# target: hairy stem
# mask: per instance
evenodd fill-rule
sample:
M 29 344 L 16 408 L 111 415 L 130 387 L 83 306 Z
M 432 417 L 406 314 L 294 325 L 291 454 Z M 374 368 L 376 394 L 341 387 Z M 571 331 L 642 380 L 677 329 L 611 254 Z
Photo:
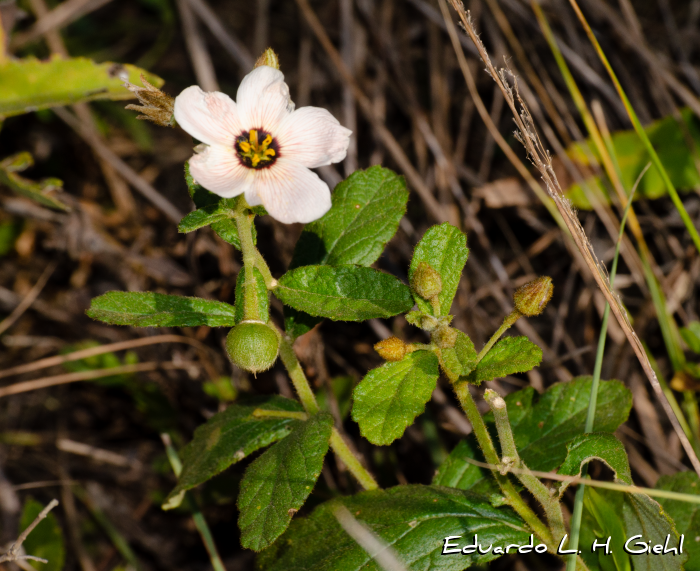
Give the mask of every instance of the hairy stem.
M 259 256 L 253 240 L 252 229 L 254 215 L 247 211 L 248 206 L 243 196 L 240 196 L 234 214 L 234 219 L 237 226 L 243 257 L 243 264 L 246 269 L 244 287 L 244 320 L 260 320 L 260 315 L 255 278 L 255 273 L 256 261 Z
M 500 338 L 506 330 L 510 328 L 522 315 L 517 309 L 513 309 L 513 311 L 506 317 L 501 325 L 477 356 L 477 365 Z
M 259 418 L 287 418 L 305 421 L 308 420 L 308 413 L 291 411 L 271 410 L 258 408 L 253 411 L 252 416 Z
M 288 336 L 276 329 L 280 339 L 280 357 L 290 377 L 301 402 L 308 414 L 312 415 L 319 412 L 319 407 L 316 399 L 294 350 L 292 343 Z M 379 488 L 378 484 L 353 453 L 334 426 L 330 441 L 331 447 L 336 455 L 346 466 L 362 487 L 368 490 Z
M 507 504 L 511 506 L 523 519 L 537 536 L 543 541 L 552 552 L 556 552 L 556 547 L 553 535 L 547 527 L 527 504 L 517 491 L 508 477 L 497 472 L 492 472 L 506 499 Z M 454 390 L 467 417 L 472 425 L 475 435 L 484 455 L 485 460 L 492 465 L 498 465 L 500 461 L 483 419 L 469 391 L 469 383 L 462 381 L 454 384 Z
M 549 524 L 556 540 L 560 540 L 565 535 L 566 531 L 561 507 L 556 497 L 551 495 L 548 488 L 536 477 L 530 473 L 527 467 L 519 457 L 508 416 L 507 408 L 505 400 L 493 390 L 487 389 L 483 397 L 489 404 L 493 413 L 501 447 L 503 464 L 509 464 L 526 472 L 516 474 L 516 476 L 542 506 Z

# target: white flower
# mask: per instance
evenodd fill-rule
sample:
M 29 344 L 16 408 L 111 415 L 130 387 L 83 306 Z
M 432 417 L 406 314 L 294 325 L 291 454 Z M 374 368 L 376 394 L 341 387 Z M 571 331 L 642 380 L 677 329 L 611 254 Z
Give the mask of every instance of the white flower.
M 206 144 L 204 150 L 189 159 L 190 172 L 196 181 L 210 191 L 227 198 L 243 194 L 250 206 L 263 205 L 270 215 L 284 223 L 313 221 L 324 215 L 331 207 L 330 188 L 310 169 L 341 161 L 345 158 L 351 131 L 343 127 L 325 108 L 306 107 L 295 110 L 283 74 L 273 67 L 261 66 L 256 68 L 243 79 L 237 93 L 237 103 L 221 92 L 204 92 L 197 86 L 188 87 L 175 100 L 174 115 L 178 124 L 193 137 Z

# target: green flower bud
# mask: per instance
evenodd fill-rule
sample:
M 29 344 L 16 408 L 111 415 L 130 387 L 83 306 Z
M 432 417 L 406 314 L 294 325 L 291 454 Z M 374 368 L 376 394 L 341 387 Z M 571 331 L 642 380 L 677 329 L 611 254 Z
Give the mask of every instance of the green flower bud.
M 265 66 L 273 67 L 275 69 L 279 70 L 280 68 L 278 55 L 271 48 L 267 48 L 262 54 L 256 61 L 254 67 L 256 68 L 264 65 Z
M 432 336 L 432 341 L 439 347 L 442 349 L 454 348 L 458 335 L 458 330 L 450 327 L 441 327 L 434 332 Z
M 407 352 L 407 346 L 405 342 L 394 336 L 393 336 L 375 344 L 374 349 L 381 357 L 387 361 L 399 361 L 403 359 Z
M 254 374 L 267 370 L 275 363 L 279 348 L 279 340 L 275 331 L 263 322 L 255 321 L 242 321 L 228 333 L 226 341 L 226 349 L 229 357 L 234 364 L 241 368 Z
M 540 315 L 544 310 L 553 293 L 553 289 L 552 278 L 543 276 L 522 286 L 516 290 L 513 296 L 515 307 L 521 314 L 530 317 Z
M 442 282 L 440 274 L 435 270 L 426 262 L 420 262 L 411 279 L 411 286 L 418 295 L 426 300 L 430 300 L 439 295 L 442 290 Z

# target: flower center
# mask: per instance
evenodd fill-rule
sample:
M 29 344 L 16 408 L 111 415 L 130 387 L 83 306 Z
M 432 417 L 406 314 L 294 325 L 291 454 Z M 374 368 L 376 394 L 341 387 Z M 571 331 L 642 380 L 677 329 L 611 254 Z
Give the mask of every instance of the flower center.
M 235 148 L 239 158 L 244 165 L 250 168 L 258 169 L 271 166 L 276 161 L 279 150 L 279 146 L 271 134 L 261 129 L 251 129 L 250 131 L 244 132 L 236 139 Z

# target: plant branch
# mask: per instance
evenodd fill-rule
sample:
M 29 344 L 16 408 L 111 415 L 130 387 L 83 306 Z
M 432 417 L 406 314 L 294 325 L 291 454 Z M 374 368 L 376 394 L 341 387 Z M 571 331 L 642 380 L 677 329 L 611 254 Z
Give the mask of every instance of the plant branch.
M 522 315 L 517 309 L 513 309 L 513 311 L 506 317 L 501 325 L 477 356 L 476 363 L 477 364 L 483 359 L 493 346 L 500 338 L 506 330 L 510 328 Z
M 28 555 L 20 555 L 21 546 L 29 535 L 40 522 L 45 519 L 50 511 L 60 503 L 54 498 L 39 514 L 29 526 L 23 531 L 15 542 L 11 546 L 7 553 L 0 555 L 0 563 L 22 560 L 26 560 L 28 559 L 44 563 L 48 563 L 48 561 L 44 559 Z
M 233 216 L 237 226 L 243 257 L 243 264 L 245 268 L 244 297 L 244 320 L 260 320 L 259 301 L 257 295 L 257 291 L 255 274 L 256 262 L 259 255 L 255 246 L 252 235 L 252 227 L 254 214 L 247 212 L 248 205 L 243 196 L 239 196 Z

